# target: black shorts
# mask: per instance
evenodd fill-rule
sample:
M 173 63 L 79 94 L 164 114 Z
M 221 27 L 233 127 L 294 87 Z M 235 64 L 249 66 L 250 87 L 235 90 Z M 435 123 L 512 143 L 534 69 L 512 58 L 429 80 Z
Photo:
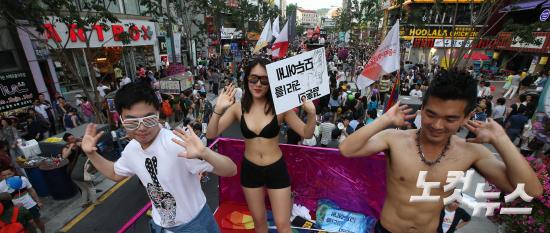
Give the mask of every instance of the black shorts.
M 337 112 L 338 108 L 338 106 L 331 106 L 330 109 L 330 111 L 334 113 Z
M 39 212 L 40 208 L 39 209 L 38 205 L 35 205 L 35 206 L 29 209 L 29 211 L 33 219 L 37 219 L 41 217 L 40 210 Z
M 284 159 L 282 157 L 274 163 L 266 166 L 260 166 L 255 164 L 248 160 L 244 156 L 241 166 L 241 172 L 240 181 L 242 186 L 248 188 L 252 188 L 265 187 L 269 189 L 280 189 L 285 188 L 290 186 L 290 177 L 288 173 Z
M 381 221 L 377 221 L 377 222 L 373 230 L 373 233 L 391 233 L 390 231 L 383 227 L 381 223 L 379 222 Z

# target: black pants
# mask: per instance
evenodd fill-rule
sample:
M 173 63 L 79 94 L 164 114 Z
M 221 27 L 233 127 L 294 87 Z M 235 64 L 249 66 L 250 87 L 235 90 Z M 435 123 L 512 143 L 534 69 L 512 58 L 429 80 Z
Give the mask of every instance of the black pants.
M 379 222 L 381 221 L 378 221 L 375 226 L 373 230 L 373 233 L 391 233 L 390 231 L 383 227 L 381 223 Z
M 219 91 L 219 83 L 214 83 L 213 86 L 212 90 L 215 95 L 218 95 Z

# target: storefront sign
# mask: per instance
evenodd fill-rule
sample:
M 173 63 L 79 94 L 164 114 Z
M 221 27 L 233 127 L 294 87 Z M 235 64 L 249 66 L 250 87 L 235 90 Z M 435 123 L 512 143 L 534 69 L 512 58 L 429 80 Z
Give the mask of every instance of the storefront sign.
M 77 28 L 77 24 L 67 25 L 57 21 L 55 17 L 50 17 L 50 20 L 45 22 L 43 25 L 45 29 L 44 35 L 50 45 L 56 48 L 63 47 L 66 43 L 66 48 L 86 48 L 86 41 L 89 39 L 90 48 L 122 46 L 134 46 L 153 45 L 156 39 L 155 26 L 154 22 L 143 20 L 130 20 L 120 19 L 121 23 L 107 23 L 108 28 L 101 25 L 95 25 L 87 26 L 86 30 L 82 28 Z M 125 45 L 120 35 L 128 33 L 129 39 L 129 43 Z
M 243 35 L 242 31 L 238 30 L 235 28 L 222 28 L 221 31 L 221 38 L 222 40 L 227 39 L 242 39 Z
M 435 39 L 434 43 L 434 47 L 444 47 L 448 48 L 453 47 L 462 47 L 463 45 L 468 48 L 471 46 L 472 40 L 469 40 L 465 42 L 465 40 L 457 39 L 453 40 L 451 39 Z M 463 44 L 466 43 L 465 45 Z
M 542 10 L 544 11 L 540 14 L 539 19 L 541 22 L 545 22 L 550 16 L 550 9 L 544 9 L 546 10 Z
M 520 38 L 517 37 L 512 40 L 512 45 L 511 43 L 510 47 L 515 48 L 524 48 L 537 49 L 541 49 L 543 46 L 546 40 L 546 37 L 544 36 L 536 36 L 535 39 L 535 43 L 526 43 L 522 42 Z
M 167 94 L 180 94 L 181 91 L 180 86 L 180 81 L 176 80 L 161 80 L 160 83 L 160 88 L 162 93 Z
M 302 97 L 306 97 L 306 101 L 310 101 L 321 97 L 330 93 L 329 84 L 329 80 L 324 48 L 320 48 L 304 53 L 276 62 L 267 65 L 267 70 L 271 92 L 273 98 L 276 114 L 280 114 L 285 112 L 302 104 Z
M 446 48 L 455 47 L 462 47 L 465 40 L 461 39 L 445 39 L 423 38 L 415 38 L 412 42 L 412 46 L 415 48 L 434 48 L 448 47 Z M 466 43 L 465 47 L 470 47 L 480 49 L 494 49 L 496 44 L 497 40 L 493 39 L 480 39 L 476 42 L 470 40 Z
M 413 27 L 405 26 L 400 29 L 400 35 L 402 39 L 409 40 L 413 38 L 452 38 L 450 37 L 458 38 L 467 38 L 465 37 L 475 38 L 478 33 L 474 28 L 467 26 L 468 27 L 460 26 L 456 26 L 453 31 L 453 27 Z
M 160 36 L 156 38 L 158 38 L 159 49 L 159 53 L 162 54 L 166 54 L 167 52 L 166 38 L 164 36 Z
M 415 38 L 412 44 L 413 47 L 418 48 L 430 48 L 434 47 L 434 40 L 436 39 L 422 38 Z
M 21 71 L 17 72 L 12 72 L 0 73 L 0 112 L 7 111 L 24 107 L 31 106 L 33 102 L 33 97 L 37 95 L 33 80 L 29 77 L 28 77 L 26 72 Z
M 45 44 L 38 40 L 31 40 L 31 41 L 35 55 L 37 60 L 45 60 L 49 58 L 49 51 L 45 45 Z

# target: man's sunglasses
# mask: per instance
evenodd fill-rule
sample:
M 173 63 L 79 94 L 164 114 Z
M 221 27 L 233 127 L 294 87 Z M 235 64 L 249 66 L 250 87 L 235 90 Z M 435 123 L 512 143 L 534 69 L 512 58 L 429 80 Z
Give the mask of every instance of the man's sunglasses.
M 269 81 L 267 76 L 261 76 L 253 75 L 249 75 L 248 78 L 248 83 L 251 84 L 257 84 L 258 82 L 258 81 L 263 85 L 269 85 Z
M 148 128 L 154 127 L 158 125 L 159 123 L 159 116 L 157 115 L 151 115 L 146 117 L 138 118 L 128 118 L 123 120 L 121 116 L 120 118 L 123 126 L 126 130 L 135 130 L 139 128 L 141 123 L 142 124 Z

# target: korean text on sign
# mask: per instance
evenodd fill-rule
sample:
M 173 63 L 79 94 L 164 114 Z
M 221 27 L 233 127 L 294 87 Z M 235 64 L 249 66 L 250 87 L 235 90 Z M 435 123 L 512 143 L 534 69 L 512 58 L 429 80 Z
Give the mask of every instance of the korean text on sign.
M 270 84 L 271 95 L 273 97 L 276 113 L 280 114 L 299 106 L 303 103 L 302 98 L 305 97 L 306 101 L 314 100 L 330 93 L 328 73 L 324 48 L 320 48 L 315 50 L 292 57 L 267 65 L 267 71 Z

